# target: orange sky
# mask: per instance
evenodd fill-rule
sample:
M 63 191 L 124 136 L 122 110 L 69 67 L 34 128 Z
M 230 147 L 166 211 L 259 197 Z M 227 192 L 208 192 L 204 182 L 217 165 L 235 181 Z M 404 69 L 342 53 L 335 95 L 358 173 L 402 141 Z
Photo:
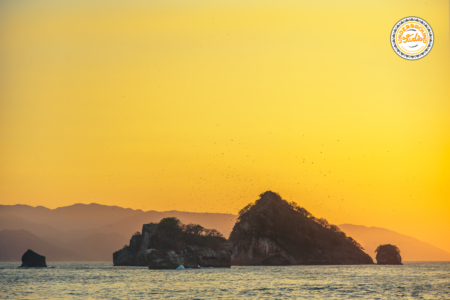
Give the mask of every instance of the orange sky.
M 0 2 L 0 204 L 42 205 L 51 208 L 78 203 L 96 203 L 143 209 L 235 213 L 265 190 L 273 190 L 333 223 L 350 223 L 387 228 L 422 239 L 450 252 L 450 87 L 449 10 L 448 1 L 325 1 L 208 1 L 204 0 L 132 1 L 7 1 Z M 429 55 L 418 61 L 407 61 L 397 56 L 389 44 L 389 34 L 396 22 L 405 16 L 418 16 L 430 23 L 437 38 Z

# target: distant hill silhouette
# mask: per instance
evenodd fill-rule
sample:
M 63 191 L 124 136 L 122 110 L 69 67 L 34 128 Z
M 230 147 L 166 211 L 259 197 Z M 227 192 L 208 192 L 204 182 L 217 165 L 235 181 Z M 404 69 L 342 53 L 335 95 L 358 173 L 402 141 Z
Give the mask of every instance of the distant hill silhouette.
M 112 261 L 112 255 L 116 250 L 121 248 L 129 242 L 129 238 L 123 236 L 117 233 L 96 233 L 87 237 L 80 239 L 73 240 L 66 244 L 65 247 L 79 254 L 84 257 L 89 261 Z
M 0 214 L 0 230 L 18 230 L 20 229 L 29 231 L 38 236 L 56 236 L 63 233 L 63 231 L 58 230 L 52 226 L 47 224 L 41 224 L 32 222 L 21 217 L 16 215 L 8 214 Z
M 182 222 L 186 224 L 191 223 L 197 223 L 207 228 L 214 228 L 218 230 L 226 237 L 228 237 L 233 227 L 237 216 L 232 214 L 183 212 L 179 211 L 164 211 L 166 212 L 136 210 L 114 206 L 101 205 L 92 203 L 93 204 L 76 204 L 69 206 L 53 209 L 49 209 L 41 206 L 35 207 L 24 205 L 0 205 L 0 214 L 1 218 L 9 219 L 17 226 L 29 229 L 30 231 L 47 228 L 49 233 L 45 236 L 52 237 L 58 237 L 64 231 L 72 230 L 71 234 L 79 238 L 84 238 L 95 232 L 106 233 L 116 232 L 125 236 L 129 236 L 140 229 L 143 223 L 158 222 L 163 218 L 173 216 L 178 218 Z M 0 230 L 5 229 L 10 229 L 7 220 L 0 222 Z M 48 226 L 44 228 L 41 224 L 50 225 L 53 229 Z M 39 228 L 33 228 L 35 224 Z M 23 225 L 19 225 L 21 221 Z
M 174 211 L 164 211 L 166 212 L 136 210 L 125 208 L 95 204 L 77 204 L 55 209 L 49 209 L 41 206 L 35 207 L 24 205 L 0 205 L 0 230 L 25 230 L 53 245 L 74 252 L 85 260 L 91 261 L 96 260 L 103 260 L 112 261 L 112 255 L 103 252 L 114 246 L 113 252 L 128 242 L 128 237 L 142 229 L 142 224 L 157 222 L 166 217 L 176 217 L 185 224 L 194 223 L 199 224 L 206 228 L 213 228 L 221 232 L 224 236 L 228 237 L 237 219 L 237 215 L 214 213 L 201 213 Z M 345 224 L 339 226 L 342 230 L 359 242 L 365 248 L 367 253 L 373 257 L 375 248 L 380 244 L 391 243 L 399 246 L 402 252 L 403 261 L 416 260 L 422 261 L 429 260 L 450 260 L 450 254 L 431 245 L 386 229 L 376 228 L 385 231 L 367 230 L 371 228 L 361 226 Z M 62 260 L 70 260 L 68 256 Z M 85 242 L 83 246 L 77 243 Z
M 366 251 L 374 260 L 376 255 L 375 250 L 379 245 L 386 244 L 395 244 L 401 251 L 402 261 L 450 261 L 450 253 L 447 252 L 432 245 L 421 241 L 412 237 L 400 234 L 396 232 L 387 229 L 375 227 L 368 227 L 359 225 L 343 224 L 338 227 L 347 234 L 355 239 L 365 248 Z
M 0 232 L 0 261 L 20 261 L 23 254 L 29 249 L 30 249 L 46 257 L 46 262 L 59 261 L 81 261 L 85 260 L 81 256 L 74 252 L 60 247 L 48 242 L 25 230 L 4 230 Z
M 230 214 L 182 212 L 178 211 L 168 211 L 164 212 L 135 210 L 96 204 L 76 204 L 71 206 L 54 209 L 50 209 L 43 207 L 33 207 L 25 205 L 0 205 L 0 230 L 25 230 L 37 237 L 62 249 L 77 253 L 78 257 L 73 260 L 94 261 L 112 261 L 112 253 L 128 242 L 131 235 L 142 228 L 143 223 L 157 222 L 166 217 L 176 217 L 186 224 L 197 223 L 206 228 L 212 228 L 216 229 L 228 237 L 237 216 Z M 72 255 L 61 260 L 72 260 Z M 15 260 L 20 261 L 19 257 Z
M 41 206 L 35 207 L 24 205 L 0 205 L 0 214 L 6 214 L 16 216 L 33 223 L 42 224 L 47 224 L 60 230 L 85 229 L 90 229 L 103 226 L 133 215 L 144 212 L 141 210 L 135 210 L 128 208 L 123 208 L 115 206 L 109 206 L 92 203 L 90 204 L 76 204 L 69 206 L 62 207 L 54 209 L 49 209 Z
M 197 213 L 191 212 L 169 211 L 162 212 L 152 211 L 148 211 L 137 214 L 127 218 L 122 219 L 114 223 L 103 226 L 97 229 L 98 232 L 103 232 L 108 233 L 113 231 L 125 236 L 130 236 L 137 231 L 139 231 L 144 223 L 151 223 L 149 222 L 157 223 L 164 218 L 169 217 L 177 217 L 183 224 L 195 223 L 207 228 L 213 228 L 220 231 L 227 239 L 236 221 L 236 215 L 215 213 Z

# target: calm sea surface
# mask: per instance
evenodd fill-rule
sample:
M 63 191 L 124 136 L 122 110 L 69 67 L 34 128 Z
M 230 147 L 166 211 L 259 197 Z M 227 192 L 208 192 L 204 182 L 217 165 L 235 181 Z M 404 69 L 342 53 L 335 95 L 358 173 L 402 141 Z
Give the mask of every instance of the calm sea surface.
M 0 263 L 0 299 L 147 299 L 152 298 L 175 299 L 213 299 L 217 298 L 234 299 L 362 299 L 450 299 L 450 262 L 407 262 L 402 266 L 297 266 L 275 267 L 233 267 L 229 269 L 156 270 L 149 270 L 144 267 L 113 267 L 111 263 L 49 263 L 47 269 L 18 269 L 19 263 Z

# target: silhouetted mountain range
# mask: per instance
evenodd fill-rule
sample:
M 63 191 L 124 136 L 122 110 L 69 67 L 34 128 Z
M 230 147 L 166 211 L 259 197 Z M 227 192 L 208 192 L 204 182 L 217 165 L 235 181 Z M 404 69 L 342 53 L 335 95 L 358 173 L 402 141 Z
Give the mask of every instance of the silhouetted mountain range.
M 21 257 L 28 249 L 32 249 L 38 253 L 42 253 L 46 257 L 47 261 L 83 261 L 82 257 L 73 251 L 55 245 L 25 230 L 4 230 L 0 232 L 0 261 L 21 261 Z
M 0 234 L 4 240 L 0 240 L 0 261 L 19 260 L 22 254 L 30 248 L 46 256 L 48 261 L 112 261 L 112 253 L 129 242 L 129 238 L 134 233 L 141 230 L 143 224 L 157 222 L 166 217 L 176 217 L 185 224 L 195 223 L 207 228 L 213 228 L 221 232 L 224 236 L 228 237 L 238 217 L 232 214 L 183 212 L 179 211 L 167 211 L 163 212 L 135 210 L 127 208 L 94 204 L 76 204 L 69 206 L 51 209 L 40 206 L 36 207 L 25 205 L 0 205 Z M 345 224 L 338 227 L 357 241 L 365 248 L 367 253 L 373 257 L 375 248 L 379 245 L 389 243 L 399 246 L 404 261 L 413 260 L 450 260 L 450 253 L 418 240 L 386 229 Z M 41 248 L 33 247 L 37 243 Z M 27 248 L 22 251 L 20 245 Z M 14 254 L 16 250 L 21 253 Z M 15 235 L 12 231 L 17 231 Z
M 375 259 L 375 249 L 382 244 L 392 244 L 397 246 L 401 251 L 401 256 L 403 261 L 423 261 L 427 260 L 440 261 L 450 261 L 450 253 L 436 247 L 430 244 L 409 236 L 403 235 L 387 229 L 375 227 L 368 227 L 359 225 L 343 224 L 339 225 L 340 229 L 345 232 L 359 242 L 370 256 Z
M 35 207 L 24 205 L 0 205 L 0 232 L 5 230 L 16 231 L 21 230 L 17 234 L 22 237 L 21 243 L 28 244 L 30 249 L 36 242 L 36 238 L 40 238 L 40 243 L 47 243 L 47 248 L 43 246 L 39 249 L 51 249 L 55 246 L 59 249 L 67 249 L 78 255 L 56 256 L 52 255 L 47 257 L 47 261 L 54 261 L 54 257 L 62 261 L 72 260 L 77 261 L 112 261 L 112 253 L 129 242 L 129 237 L 141 229 L 144 223 L 158 222 L 165 217 L 176 217 L 186 224 L 196 223 L 208 228 L 213 228 L 228 236 L 235 222 L 236 216 L 231 214 L 209 213 L 200 213 L 173 211 L 162 212 L 127 209 L 115 206 L 108 206 L 96 204 L 75 204 L 75 205 L 53 209 L 49 209 L 41 206 Z M 14 243 L 18 243 L 18 239 L 11 239 L 11 242 L 0 243 L 0 253 L 8 253 L 18 250 Z M 18 260 L 27 248 L 12 259 Z M 10 255 L 6 257 L 0 256 L 0 260 L 11 260 Z M 46 250 L 38 252 L 45 255 Z M 28 232 L 27 236 L 22 232 Z M 8 237 L 12 234 L 8 232 Z

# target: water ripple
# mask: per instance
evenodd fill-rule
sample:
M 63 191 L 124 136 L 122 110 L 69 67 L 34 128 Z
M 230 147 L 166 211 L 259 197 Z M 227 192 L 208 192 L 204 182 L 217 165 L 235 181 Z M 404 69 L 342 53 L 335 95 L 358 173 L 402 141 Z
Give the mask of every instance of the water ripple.
M 54 268 L 40 269 L 18 269 L 19 263 L 0 263 L 0 298 L 5 299 L 176 299 L 341 299 L 450 299 L 450 262 L 411 262 L 401 266 L 296 266 L 274 267 L 234 267 L 227 269 L 149 270 L 145 267 L 114 267 L 109 263 L 47 263 Z

